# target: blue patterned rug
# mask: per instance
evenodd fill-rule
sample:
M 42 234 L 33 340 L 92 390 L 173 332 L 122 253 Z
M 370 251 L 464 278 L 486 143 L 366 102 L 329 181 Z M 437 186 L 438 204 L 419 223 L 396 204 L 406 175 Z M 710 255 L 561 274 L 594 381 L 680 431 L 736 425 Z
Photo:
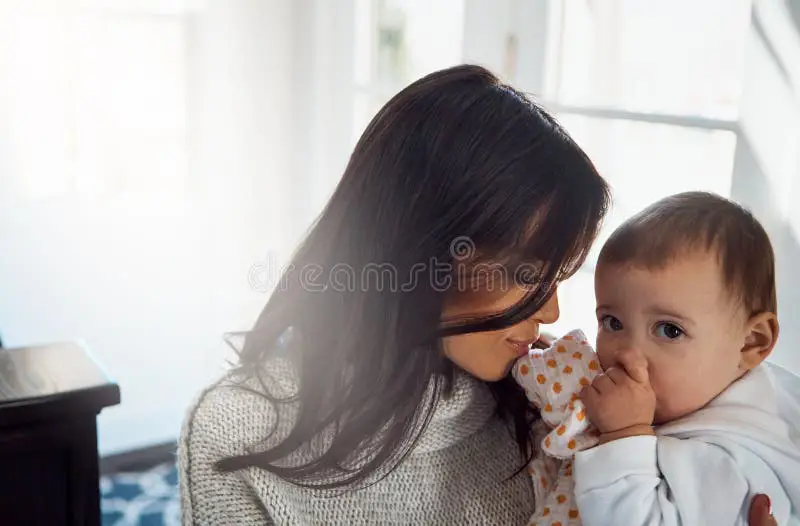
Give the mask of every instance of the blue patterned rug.
M 171 463 L 157 466 L 147 471 L 134 473 L 118 473 L 102 477 L 100 482 L 101 494 L 102 522 L 103 526 L 180 526 L 180 507 L 177 482 L 177 473 L 175 465 Z

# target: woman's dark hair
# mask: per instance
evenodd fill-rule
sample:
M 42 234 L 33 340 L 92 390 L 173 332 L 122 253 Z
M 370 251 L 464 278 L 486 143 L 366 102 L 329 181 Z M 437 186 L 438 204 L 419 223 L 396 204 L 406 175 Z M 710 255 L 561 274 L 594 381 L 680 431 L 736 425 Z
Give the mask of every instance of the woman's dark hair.
M 438 396 L 452 385 L 454 365 L 443 356 L 440 338 L 463 333 L 503 329 L 530 317 L 546 303 L 559 283 L 582 264 L 609 204 L 609 189 L 588 158 L 548 113 L 482 67 L 465 65 L 439 71 L 414 82 L 391 99 L 372 120 L 358 142 L 334 194 L 291 261 L 288 271 L 245 340 L 237 370 L 246 377 L 258 375 L 271 404 L 294 404 L 296 411 L 290 432 L 266 449 L 255 443 L 252 453 L 220 460 L 218 468 L 227 472 L 255 465 L 297 484 L 322 488 L 347 487 L 389 473 L 412 448 L 430 418 Z M 453 292 L 454 282 L 442 279 L 441 268 L 455 269 L 460 261 L 458 242 L 473 253 L 469 264 L 501 260 L 507 270 L 537 262 L 540 273 L 524 299 L 507 311 L 479 319 L 467 319 L 443 325 L 440 321 L 444 299 Z M 522 451 L 520 467 L 533 450 L 529 429 L 538 416 L 511 377 L 488 384 Z M 292 397 L 280 397 L 267 388 L 265 362 L 280 353 L 289 358 L 298 380 Z M 327 444 L 306 462 L 296 465 L 285 462 L 291 453 L 315 443 Z M 293 336 L 284 346 L 276 344 L 289 330 Z

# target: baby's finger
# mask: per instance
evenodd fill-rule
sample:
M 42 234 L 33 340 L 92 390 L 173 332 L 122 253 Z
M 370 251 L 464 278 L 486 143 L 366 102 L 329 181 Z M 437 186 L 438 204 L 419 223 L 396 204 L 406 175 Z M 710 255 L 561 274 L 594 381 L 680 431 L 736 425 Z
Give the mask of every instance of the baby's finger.
M 602 393 L 607 392 L 615 387 L 615 383 L 607 374 L 603 373 L 595 377 L 591 384 L 591 385 L 597 392 Z
M 592 408 L 594 404 L 595 398 L 599 393 L 592 385 L 587 385 L 579 392 L 579 396 L 581 400 L 588 409 Z
M 629 375 L 623 369 L 616 367 L 611 367 L 606 370 L 604 374 L 612 381 L 617 385 L 620 385 L 629 379 Z
M 634 381 L 647 384 L 649 381 L 648 364 L 642 352 L 636 349 L 630 349 L 618 353 L 617 358 L 618 363 L 624 368 L 627 373 Z

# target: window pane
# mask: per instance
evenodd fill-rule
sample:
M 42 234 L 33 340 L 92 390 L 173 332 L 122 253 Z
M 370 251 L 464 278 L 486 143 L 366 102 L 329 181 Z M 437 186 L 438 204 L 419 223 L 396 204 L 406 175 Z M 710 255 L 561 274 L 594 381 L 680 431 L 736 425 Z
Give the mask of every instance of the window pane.
M 464 13 L 464 0 L 452 0 L 440 2 L 428 2 L 424 0 L 380 0 L 370 1 L 362 0 L 356 2 L 356 47 L 355 82 L 389 93 L 430 72 L 459 63 L 462 56 Z
M 677 0 L 666 2 L 655 0 L 563 0 L 561 35 L 557 38 L 560 56 L 555 67 L 555 92 L 547 95 L 565 104 L 605 106 L 628 110 L 698 115 L 721 118 L 735 118 L 742 84 L 744 47 L 750 18 L 750 0 Z
M 592 264 L 603 241 L 621 222 L 648 205 L 665 196 L 689 190 L 701 190 L 714 192 L 729 198 L 730 193 L 736 135 L 729 131 L 691 129 L 678 126 L 631 121 L 602 119 L 571 115 L 558 118 L 578 144 L 583 147 L 612 188 L 614 204 L 591 256 Z

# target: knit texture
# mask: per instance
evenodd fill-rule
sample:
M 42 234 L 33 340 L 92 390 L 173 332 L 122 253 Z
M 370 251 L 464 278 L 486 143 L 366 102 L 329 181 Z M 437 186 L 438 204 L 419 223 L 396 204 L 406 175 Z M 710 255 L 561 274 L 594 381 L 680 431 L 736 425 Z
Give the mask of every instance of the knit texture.
M 218 459 L 241 453 L 258 444 L 269 444 L 285 435 L 291 427 L 293 411 L 289 405 L 274 406 L 263 397 L 233 385 L 238 379 L 227 376 L 200 394 L 185 420 L 180 443 L 179 469 L 183 524 L 208 526 L 255 525 L 342 525 L 411 524 L 434 525 L 524 525 L 534 510 L 534 494 L 530 478 L 524 474 L 513 476 L 522 465 L 521 457 L 507 425 L 494 415 L 495 401 L 484 384 L 462 373 L 457 377 L 452 395 L 439 401 L 431 421 L 416 447 L 394 471 L 378 483 L 363 489 L 343 493 L 299 488 L 262 469 L 251 468 L 232 474 L 217 474 L 211 465 Z M 270 377 L 276 379 L 266 387 L 273 394 L 291 392 L 291 374 L 287 364 L 276 361 L 268 366 Z M 258 391 L 263 389 L 257 380 L 245 380 L 246 385 Z

